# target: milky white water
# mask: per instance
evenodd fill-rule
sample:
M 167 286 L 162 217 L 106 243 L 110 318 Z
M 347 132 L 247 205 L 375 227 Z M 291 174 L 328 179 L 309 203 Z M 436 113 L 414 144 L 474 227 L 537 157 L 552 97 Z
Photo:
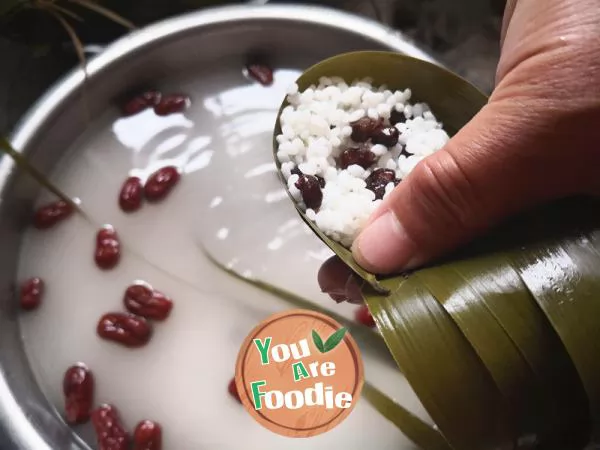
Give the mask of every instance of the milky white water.
M 286 302 L 247 285 L 218 270 L 201 252 L 200 245 L 205 246 L 215 258 L 236 270 L 294 292 L 350 318 L 355 306 L 335 304 L 317 288 L 317 268 L 331 253 L 301 222 L 275 173 L 271 143 L 274 120 L 288 84 L 296 79 L 299 69 L 276 71 L 274 86 L 266 88 L 243 78 L 238 64 L 220 67 L 218 74 L 199 71 L 192 77 L 172 80 L 159 88 L 190 94 L 193 103 L 187 113 L 158 118 L 151 110 L 120 120 L 114 110 L 97 119 L 71 149 L 50 178 L 66 192 L 81 199 L 83 208 L 97 224 L 113 224 L 124 245 L 121 263 L 113 271 L 100 271 L 92 262 L 96 228 L 76 216 L 47 231 L 27 230 L 19 265 L 19 277 L 41 276 L 46 282 L 47 292 L 41 309 L 21 316 L 23 338 L 39 384 L 60 413 L 62 409 L 61 381 L 66 367 L 83 360 L 96 375 L 96 403 L 113 402 L 119 409 L 130 431 L 140 419 L 153 419 L 163 424 L 165 450 L 217 450 L 358 449 L 399 450 L 415 447 L 363 399 L 345 422 L 326 434 L 309 439 L 282 438 L 260 427 L 227 392 L 239 347 L 248 332 L 266 316 L 292 307 Z M 98 319 L 104 312 L 123 310 L 121 300 L 125 288 L 136 279 L 145 280 L 174 299 L 175 305 L 170 319 L 155 325 L 154 337 L 145 348 L 131 350 L 98 338 L 94 332 Z M 146 205 L 138 212 L 128 215 L 118 209 L 117 196 L 123 180 L 129 175 L 146 176 L 158 168 L 174 162 L 185 170 L 180 183 L 163 204 Z M 362 347 L 367 379 L 424 419 L 430 420 L 394 364 Z M 89 426 L 76 429 L 92 448 L 96 446 Z

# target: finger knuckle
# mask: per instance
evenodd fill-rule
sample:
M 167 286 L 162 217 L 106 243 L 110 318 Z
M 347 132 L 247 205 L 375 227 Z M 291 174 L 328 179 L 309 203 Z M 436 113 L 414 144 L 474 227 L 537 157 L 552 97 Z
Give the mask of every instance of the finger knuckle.
M 472 228 L 478 202 L 471 184 L 466 173 L 461 167 L 456 158 L 450 152 L 440 152 L 433 157 L 427 158 L 414 168 L 412 176 L 414 202 L 421 205 L 421 209 L 427 220 L 435 221 L 441 225 L 466 228 Z

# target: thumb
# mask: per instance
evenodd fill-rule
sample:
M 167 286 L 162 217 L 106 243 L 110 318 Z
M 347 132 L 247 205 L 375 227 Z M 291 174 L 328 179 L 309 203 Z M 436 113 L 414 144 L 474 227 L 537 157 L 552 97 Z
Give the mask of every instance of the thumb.
M 530 110 L 526 114 L 512 102 L 500 102 L 487 105 L 439 151 L 421 161 L 382 203 L 353 244 L 353 256 L 362 267 L 374 273 L 385 274 L 415 268 L 445 253 L 470 240 L 487 228 L 509 215 L 544 200 L 557 197 L 569 189 L 569 175 L 565 169 L 564 152 L 552 150 L 561 146 L 551 140 L 552 132 L 539 125 L 545 121 Z

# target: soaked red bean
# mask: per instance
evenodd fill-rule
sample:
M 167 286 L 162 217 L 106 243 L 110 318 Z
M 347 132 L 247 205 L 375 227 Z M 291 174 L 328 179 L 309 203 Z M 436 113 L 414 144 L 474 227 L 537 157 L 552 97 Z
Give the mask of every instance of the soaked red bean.
M 153 421 L 146 420 L 139 422 L 135 429 L 133 439 L 133 450 L 162 450 L 162 430 L 160 425 Z
M 355 313 L 355 317 L 356 321 L 366 326 L 371 327 L 375 327 L 375 322 L 367 306 L 363 305 L 357 309 Z
M 161 292 L 153 288 L 147 284 L 138 283 L 128 287 L 123 298 L 124 303 L 127 310 L 132 313 L 149 319 L 160 320 L 165 320 L 170 314 L 173 304 L 171 300 Z
M 128 450 L 130 439 L 122 424 L 118 410 L 113 405 L 104 404 L 92 412 L 91 418 L 97 438 L 98 450 Z
M 37 308 L 40 304 L 42 300 L 45 288 L 45 285 L 42 279 L 38 277 L 34 277 L 22 282 L 20 289 L 20 305 L 23 310 L 32 310 Z
M 68 203 L 62 200 L 58 200 L 38 208 L 34 216 L 34 226 L 39 229 L 46 229 L 52 227 L 72 214 L 73 210 L 72 206 Z
M 404 113 L 405 112 L 399 112 L 394 109 L 392 109 L 390 117 L 390 121 L 391 125 L 394 125 L 398 123 L 402 123 L 406 121 L 406 117 Z
M 141 180 L 137 177 L 129 177 L 122 186 L 119 196 L 119 204 L 121 209 L 126 212 L 132 212 L 137 210 L 141 207 L 143 196 L 143 186 Z
M 168 166 L 160 169 L 150 175 L 144 187 L 144 193 L 146 198 L 150 201 L 159 201 L 166 197 L 180 180 L 180 174 L 177 168 L 173 166 Z
M 323 177 L 316 175 L 315 176 L 317 179 L 321 188 L 324 188 L 326 183 L 325 179 Z M 303 176 L 303 172 L 296 166 L 290 172 L 291 174 L 295 174 L 299 176 Z
M 345 169 L 351 165 L 358 165 L 365 169 L 369 168 L 376 160 L 376 155 L 364 146 L 356 148 L 351 148 L 344 150 L 341 154 L 339 158 L 338 165 L 343 169 Z
M 363 143 L 374 136 L 378 129 L 382 127 L 382 121 L 369 118 L 370 117 L 364 117 L 350 124 L 352 129 L 351 138 L 354 142 Z
M 108 313 L 101 317 L 97 326 L 97 333 L 101 338 L 115 342 L 127 347 L 134 348 L 144 346 L 149 342 L 152 335 L 152 329 L 150 324 L 142 317 L 127 313 L 122 313 L 115 312 Z
M 149 107 L 146 101 L 139 97 L 134 97 L 134 98 L 125 103 L 122 107 L 122 114 L 126 117 L 135 115 L 143 111 Z
M 235 381 L 235 379 L 231 379 L 228 386 L 228 391 L 231 396 L 239 402 L 241 403 L 241 401 L 237 387 Z
M 245 66 L 249 76 L 264 86 L 270 86 L 273 82 L 273 72 L 271 68 L 264 64 L 259 64 L 256 63 Z
M 366 180 L 366 187 L 375 193 L 376 199 L 382 199 L 385 193 L 385 189 L 388 183 L 393 182 L 396 186 L 400 180 L 396 180 L 395 171 L 388 169 L 378 168 L 372 172 Z
M 122 111 L 124 116 L 131 116 L 139 113 L 148 108 L 152 107 L 156 105 L 160 102 L 161 96 L 161 92 L 154 90 L 149 90 L 138 95 L 134 97 L 127 102 L 122 106 Z
M 372 142 L 375 144 L 380 144 L 390 148 L 394 146 L 398 143 L 399 135 L 400 134 L 397 128 L 393 126 L 389 127 L 383 127 L 376 131 L 372 137 Z
M 160 101 L 162 97 L 162 93 L 156 90 L 149 90 L 141 94 L 141 98 L 142 98 L 149 104 L 147 105 L 153 106 L 159 104 Z
M 323 196 L 320 185 L 319 181 L 315 176 L 307 175 L 302 175 L 295 184 L 295 185 L 300 191 L 304 202 L 307 207 L 315 210 L 319 208 L 321 204 Z
M 98 231 L 96 238 L 95 261 L 97 266 L 102 269 L 106 270 L 114 268 L 120 260 L 120 243 L 118 235 L 112 226 L 106 226 Z
M 89 420 L 93 404 L 94 396 L 94 378 L 90 370 L 83 363 L 79 363 L 66 370 L 63 380 L 63 392 L 65 399 L 65 416 L 67 423 L 72 425 L 85 423 Z
M 176 113 L 180 113 L 186 110 L 189 106 L 191 102 L 189 97 L 185 95 L 181 94 L 168 94 L 170 95 L 163 96 L 158 103 L 154 107 L 154 112 L 159 116 L 165 116 Z

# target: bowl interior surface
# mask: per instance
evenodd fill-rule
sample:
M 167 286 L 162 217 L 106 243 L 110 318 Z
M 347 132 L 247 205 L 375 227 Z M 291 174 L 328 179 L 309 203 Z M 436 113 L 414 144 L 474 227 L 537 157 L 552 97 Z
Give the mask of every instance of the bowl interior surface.
M 84 77 L 80 70 L 70 74 L 35 105 L 14 134 L 12 143 L 68 194 L 80 198 L 98 220 L 106 220 L 94 206 L 94 199 L 99 199 L 107 185 L 115 189 L 127 172 L 137 168 L 136 149 L 123 143 L 106 150 L 106 158 L 88 145 L 100 129 L 114 130 L 118 112 L 115 108 L 115 101 L 133 90 L 146 86 L 195 89 L 205 92 L 204 102 L 191 112 L 194 124 L 213 123 L 201 106 L 210 109 L 206 101 L 208 94 L 235 90 L 236 86 L 248 83 L 240 73 L 248 55 L 257 51 L 266 55 L 271 65 L 281 69 L 282 83 L 294 80 L 303 70 L 322 60 L 337 54 L 361 50 L 384 50 L 401 51 L 424 59 L 428 56 L 379 25 L 341 13 L 319 8 L 289 7 L 228 7 L 188 15 L 161 23 L 139 31 L 117 42 L 88 65 L 89 78 L 84 91 L 81 87 Z M 67 426 L 51 404 L 59 401 L 39 387 L 40 368 L 32 368 L 23 344 L 58 336 L 66 330 L 58 328 L 34 327 L 35 318 L 21 325 L 15 299 L 15 283 L 24 234 L 41 189 L 28 176 L 21 174 L 9 159 L 0 160 L 0 179 L 2 183 L 0 210 L 0 307 L 2 311 L 0 315 L 0 421 L 1 425 L 0 448 L 46 450 L 88 448 L 86 443 Z M 258 117 L 257 138 L 249 139 L 250 147 L 259 142 L 265 147 L 264 161 L 273 161 L 270 147 L 272 128 L 285 88 L 281 82 L 274 92 L 260 91 L 255 97 L 265 96 L 258 111 L 249 106 L 245 117 Z M 91 172 L 86 193 L 75 191 L 73 186 L 82 184 L 82 174 L 76 181 L 69 166 L 71 161 L 82 161 L 82 152 L 98 163 L 96 172 Z M 219 123 L 228 126 L 230 130 L 254 126 L 252 122 L 242 123 L 226 113 Z M 77 270 L 76 265 L 56 264 L 55 271 Z M 130 133 L 145 131 L 143 121 L 130 126 Z M 313 265 L 307 265 L 302 276 L 316 278 Z M 210 135 L 210 125 L 193 136 L 197 138 Z M 79 238 L 74 234 L 63 241 L 79 245 Z M 211 184 L 219 183 L 222 174 L 215 170 Z M 44 348 L 43 353 L 52 353 L 54 348 L 51 341 Z M 216 442 L 207 449 L 229 448 Z M 306 283 L 300 279 L 294 287 L 300 289 Z M 60 361 L 60 346 L 57 342 L 56 359 Z M 131 234 L 139 225 L 128 224 Z M 84 440 L 94 441 L 83 431 Z M 269 275 L 276 279 L 279 275 L 276 271 Z M 65 369 L 61 365 L 54 375 Z M 172 264 L 173 272 L 181 269 Z M 111 179 L 113 168 L 117 176 Z M 146 160 L 148 170 L 153 166 Z

